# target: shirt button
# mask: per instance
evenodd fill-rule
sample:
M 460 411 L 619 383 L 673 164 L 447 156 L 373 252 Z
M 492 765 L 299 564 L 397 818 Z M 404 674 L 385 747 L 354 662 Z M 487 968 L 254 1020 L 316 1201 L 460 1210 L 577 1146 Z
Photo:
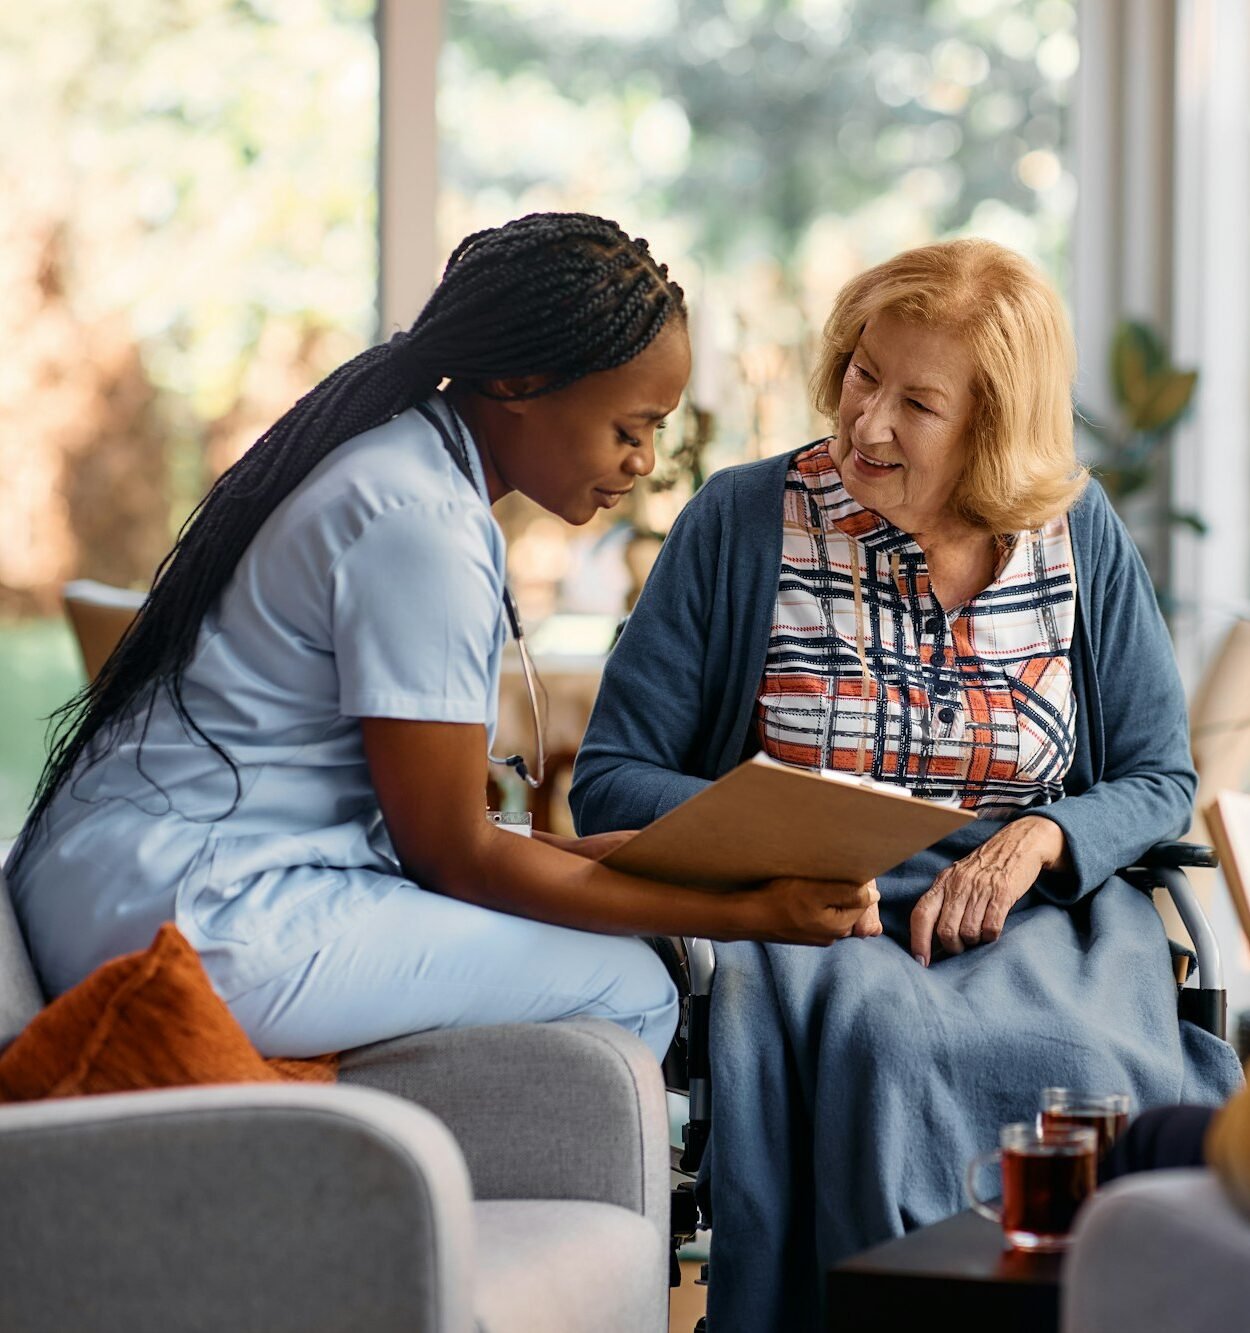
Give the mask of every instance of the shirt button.
M 944 665 L 946 660 L 946 656 L 943 650 L 939 649 L 933 653 L 930 660 L 932 665 L 940 667 Z
M 933 683 L 932 689 L 934 693 L 943 694 L 949 693 L 954 688 L 950 681 L 943 680 L 938 680 Z
M 939 710 L 938 715 L 939 721 L 946 725 L 951 724 L 955 719 L 955 710 L 949 706 L 944 706 Z
M 936 616 L 931 616 L 925 620 L 924 625 L 925 632 L 931 634 L 937 634 L 942 626 L 942 621 L 940 617 Z

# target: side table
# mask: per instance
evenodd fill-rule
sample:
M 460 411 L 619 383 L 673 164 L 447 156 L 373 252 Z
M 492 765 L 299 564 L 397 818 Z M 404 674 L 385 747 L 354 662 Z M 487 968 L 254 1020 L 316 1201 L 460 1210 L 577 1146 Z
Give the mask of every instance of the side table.
M 827 1278 L 828 1330 L 872 1329 L 876 1333 L 912 1333 L 932 1320 L 940 1327 L 958 1327 L 965 1333 L 1058 1333 L 1062 1254 L 1031 1254 L 1005 1249 L 1001 1228 L 970 1210 L 857 1254 L 830 1271 Z

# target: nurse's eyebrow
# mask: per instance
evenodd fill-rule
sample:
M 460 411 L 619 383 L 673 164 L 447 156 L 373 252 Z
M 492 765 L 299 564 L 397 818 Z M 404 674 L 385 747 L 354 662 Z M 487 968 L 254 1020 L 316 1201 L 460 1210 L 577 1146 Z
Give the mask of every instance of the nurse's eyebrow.
M 626 419 L 633 420 L 639 420 L 647 422 L 657 422 L 662 420 L 670 414 L 671 409 L 665 408 L 647 407 L 627 414 Z

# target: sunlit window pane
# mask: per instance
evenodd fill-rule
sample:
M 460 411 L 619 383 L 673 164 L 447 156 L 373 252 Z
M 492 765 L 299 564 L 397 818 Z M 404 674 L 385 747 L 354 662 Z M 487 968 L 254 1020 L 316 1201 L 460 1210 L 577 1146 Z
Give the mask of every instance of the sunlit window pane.
M 175 530 L 210 481 L 311 384 L 370 339 L 375 319 L 377 72 L 372 0 L 45 0 L 0 6 L 0 307 L 0 616 L 0 670 L 14 687 L 0 693 L 0 840 L 14 832 L 40 760 L 42 727 L 36 718 L 73 692 L 77 668 L 59 623 L 59 587 L 70 576 L 145 587 Z
M 442 166 L 439 222 L 444 251 L 465 233 L 538 208 L 602 213 L 646 236 L 691 297 L 695 367 L 689 397 L 713 417 L 705 468 L 795 447 L 823 431 L 807 405 L 806 385 L 816 339 L 838 287 L 853 273 L 908 246 L 968 232 L 990 237 L 1031 255 L 1063 285 L 1075 186 L 1066 162 L 1068 101 L 1078 61 L 1074 0 L 646 0 L 626 6 L 550 0 L 450 0 L 439 102 Z M 690 488 L 688 476 L 627 518 L 636 528 L 664 530 Z M 557 569 L 555 529 L 535 518 L 533 561 Z M 518 578 L 526 581 L 529 525 L 517 511 Z M 553 584 L 532 594 L 536 610 L 551 610 L 565 594 Z

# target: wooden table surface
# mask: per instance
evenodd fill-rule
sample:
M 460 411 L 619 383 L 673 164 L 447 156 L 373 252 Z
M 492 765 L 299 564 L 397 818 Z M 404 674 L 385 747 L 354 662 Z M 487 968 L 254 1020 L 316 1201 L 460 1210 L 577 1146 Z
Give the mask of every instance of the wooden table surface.
M 829 1330 L 872 1329 L 876 1333 L 914 1332 L 928 1322 L 943 1319 L 942 1326 L 956 1326 L 964 1333 L 1057 1333 L 1062 1254 L 1027 1254 L 1005 1248 L 1001 1228 L 969 1210 L 853 1256 L 827 1274 Z

